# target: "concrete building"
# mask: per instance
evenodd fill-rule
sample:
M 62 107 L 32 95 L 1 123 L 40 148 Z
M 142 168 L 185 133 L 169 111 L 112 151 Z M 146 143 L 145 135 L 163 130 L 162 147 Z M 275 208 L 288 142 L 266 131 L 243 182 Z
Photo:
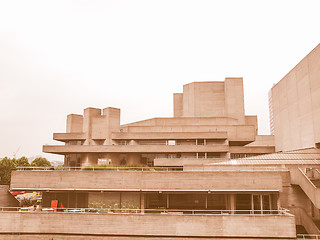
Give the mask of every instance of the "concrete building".
M 183 86 L 183 93 L 174 93 L 174 118 L 154 118 L 124 125 L 120 125 L 120 109 L 112 108 L 99 109 L 91 108 L 85 109 L 83 115 L 68 114 L 66 133 L 55 133 L 53 139 L 65 142 L 65 146 L 58 145 L 52 146 L 43 146 L 43 152 L 65 155 L 65 166 L 75 166 L 79 167 L 91 165 L 107 164 L 116 165 L 130 165 L 143 164 L 151 166 L 172 166 L 181 167 L 186 163 L 198 162 L 207 163 L 233 158 L 251 156 L 274 152 L 274 141 L 273 136 L 257 136 L 257 116 L 246 116 L 244 110 L 243 83 L 242 78 L 228 78 L 223 82 L 195 82 Z
M 271 128 L 274 128 L 276 151 L 288 151 L 298 149 L 310 148 L 315 146 L 320 147 L 320 73 L 320 43 L 288 73 L 283 79 L 273 86 L 269 94 L 270 98 L 270 112 Z
M 312 101 L 301 98 L 304 103 L 312 103 L 301 116 L 293 110 L 301 102 L 291 100 L 284 104 L 278 99 L 281 95 L 276 85 L 270 93 L 270 110 L 276 142 L 273 136 L 257 136 L 257 116 L 245 116 L 243 96 L 242 78 L 228 78 L 223 82 L 196 82 L 185 85 L 182 93 L 174 93 L 174 118 L 156 118 L 120 125 L 120 110 L 115 108 L 98 109 L 86 108 L 83 115 L 68 115 L 66 133 L 54 133 L 54 139 L 66 143 L 63 145 L 43 146 L 44 152 L 65 155 L 65 170 L 39 169 L 13 171 L 10 189 L 16 191 L 36 191 L 42 193 L 42 212 L 11 212 L 2 207 L 0 213 L 0 239 L 7 239 L 14 234 L 15 239 L 53 239 L 147 239 L 167 240 L 176 239 L 291 239 L 320 238 L 320 175 L 319 168 L 320 150 L 313 146 L 318 143 L 317 132 L 312 132 L 309 125 L 310 121 L 315 125 L 317 109 Z M 279 132 L 279 128 L 298 117 L 302 123 L 306 116 L 312 117 L 306 125 L 294 125 L 299 132 L 288 136 L 285 131 Z M 309 56 L 313 64 L 308 73 L 314 84 L 320 76 L 315 59 L 319 59 L 319 46 Z M 52 207 L 53 199 L 63 204 L 62 212 Z M 308 233 L 313 235 L 296 235 Z M 310 98 L 316 97 L 316 92 Z M 297 136 L 294 140 L 289 138 Z

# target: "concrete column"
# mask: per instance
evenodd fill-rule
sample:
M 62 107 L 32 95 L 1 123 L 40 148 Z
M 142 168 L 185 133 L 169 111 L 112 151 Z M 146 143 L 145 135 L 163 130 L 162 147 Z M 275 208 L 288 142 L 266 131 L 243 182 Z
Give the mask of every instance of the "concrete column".
M 98 155 L 93 153 L 88 153 L 90 154 L 82 154 L 81 157 L 81 161 L 80 165 L 81 167 L 86 166 L 88 166 L 97 165 L 98 161 Z
M 129 153 L 127 159 L 127 165 L 135 165 L 140 163 L 140 154 L 138 153 Z
M 205 209 L 209 208 L 208 207 L 208 194 L 206 194 L 205 205 Z
M 103 115 L 105 116 L 106 120 L 106 135 L 107 133 L 106 139 L 104 143 L 104 145 L 111 145 L 112 143 L 111 136 L 112 132 L 119 132 L 120 130 L 120 110 L 121 109 L 108 107 L 108 108 L 103 109 Z
M 67 116 L 66 133 L 81 132 L 83 131 L 83 117 L 82 115 L 70 114 Z
M 239 124 L 244 124 L 245 122 L 244 98 L 243 87 L 243 79 L 241 78 L 226 78 L 224 82 L 225 100 L 225 106 L 226 116 L 238 119 Z
M 145 193 L 140 193 L 140 203 L 141 213 L 145 213 L 144 209 L 145 209 L 146 204 Z
M 183 115 L 183 94 L 181 93 L 175 93 L 173 94 L 174 106 L 174 117 L 182 117 Z
M 91 145 L 93 144 L 92 137 L 92 118 L 99 116 L 101 116 L 101 109 L 91 108 L 86 108 L 85 110 L 84 108 L 83 121 L 83 127 L 82 131 L 86 134 L 86 139 L 83 144 L 84 145 Z
M 135 140 L 130 140 L 129 143 L 129 145 L 138 145 L 138 142 Z
M 236 195 L 234 194 L 230 194 L 229 197 L 229 207 L 231 211 L 231 214 L 233 214 L 236 212 L 233 210 L 236 210 Z

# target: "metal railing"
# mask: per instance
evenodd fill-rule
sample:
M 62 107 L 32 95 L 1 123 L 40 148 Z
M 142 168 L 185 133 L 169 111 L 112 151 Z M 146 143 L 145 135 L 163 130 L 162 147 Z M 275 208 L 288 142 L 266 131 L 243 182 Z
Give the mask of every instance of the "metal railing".
M 61 167 L 57 168 L 51 167 L 17 167 L 17 171 L 29 171 L 27 170 L 34 171 L 84 171 L 181 171 L 184 169 L 181 167 L 129 167 L 131 166 L 125 167 L 127 166 L 119 167 L 115 167 L 111 166 L 109 167 L 89 166 L 86 166 L 82 167 Z
M 120 167 L 116 166 L 104 167 L 93 166 L 75 167 L 61 167 L 57 168 L 51 167 L 17 167 L 17 171 L 135 171 L 155 172 L 160 172 L 167 171 L 165 172 L 174 171 L 197 172 L 235 172 L 258 171 L 288 171 L 288 168 L 282 167 L 271 167 L 273 166 L 268 167 L 264 166 L 250 167 L 241 167 L 235 168 L 220 166 L 216 166 L 212 165 L 207 168 L 205 167 L 188 167 L 185 169 L 182 167 L 133 167 L 127 166 Z
M 38 213 L 51 213 L 49 212 L 58 213 L 87 213 L 110 214 L 162 214 L 185 215 L 263 215 L 291 216 L 292 216 L 287 209 L 269 210 L 201 210 L 179 209 L 143 209 L 111 208 L 54 208 L 46 207 L 48 208 L 32 207 L 0 207 L 0 212 L 23 212 Z
M 297 234 L 297 238 L 298 240 L 307 239 L 320 240 L 320 235 L 312 234 Z

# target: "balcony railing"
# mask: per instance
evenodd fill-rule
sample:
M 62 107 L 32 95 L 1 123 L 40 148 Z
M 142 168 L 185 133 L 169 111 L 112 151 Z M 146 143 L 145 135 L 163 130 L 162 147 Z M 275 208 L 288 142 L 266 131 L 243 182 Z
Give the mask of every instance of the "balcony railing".
M 60 171 L 183 171 L 182 167 L 129 167 L 131 166 L 125 167 L 127 166 L 119 167 L 115 167 L 111 166 L 109 167 L 89 166 L 85 166 L 83 167 L 60 167 L 56 168 L 52 167 L 17 167 L 18 172 L 19 171 L 26 171 L 30 170 L 37 171 L 53 171 L 51 170 Z
M 288 168 L 281 166 L 262 166 L 231 168 L 225 168 L 218 166 L 221 168 L 209 168 L 193 167 L 189 167 L 185 169 L 182 167 L 129 167 L 131 166 L 115 167 L 112 166 L 108 167 L 88 166 L 86 167 L 57 167 L 59 168 L 51 167 L 16 167 L 17 171 L 141 171 L 150 172 L 161 171 L 161 172 L 165 171 L 169 172 L 170 171 L 174 171 L 197 172 L 235 172 L 258 171 L 288 171 Z
M 320 235 L 310 234 L 297 234 L 297 239 L 300 240 L 308 239 L 315 240 L 320 240 Z
M 290 216 L 294 215 L 290 214 L 288 209 L 281 208 L 277 210 L 201 210 L 179 209 L 129 209 L 123 208 L 119 209 L 105 208 L 49 208 L 39 208 L 31 206 L 33 207 L 0 207 L 0 212 L 38 212 L 46 213 L 50 212 L 55 213 L 87 213 L 110 214 L 162 214 L 185 215 L 263 215 Z M 317 238 L 311 238 L 314 239 L 319 239 Z M 315 236 L 319 236 L 319 235 L 313 235 Z M 312 235 L 308 235 L 309 236 L 314 236 Z M 306 235 L 302 235 L 305 237 Z

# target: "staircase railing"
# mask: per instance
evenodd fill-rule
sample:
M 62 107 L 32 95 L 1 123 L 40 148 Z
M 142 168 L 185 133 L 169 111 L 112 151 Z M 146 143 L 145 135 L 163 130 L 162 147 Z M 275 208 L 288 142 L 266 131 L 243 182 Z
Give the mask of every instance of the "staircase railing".
M 298 169 L 290 169 L 290 173 L 291 183 L 294 184 L 299 185 L 305 193 L 315 206 L 319 209 L 320 207 L 320 189 L 315 186 L 312 182 L 307 176 L 301 168 L 296 168 Z

